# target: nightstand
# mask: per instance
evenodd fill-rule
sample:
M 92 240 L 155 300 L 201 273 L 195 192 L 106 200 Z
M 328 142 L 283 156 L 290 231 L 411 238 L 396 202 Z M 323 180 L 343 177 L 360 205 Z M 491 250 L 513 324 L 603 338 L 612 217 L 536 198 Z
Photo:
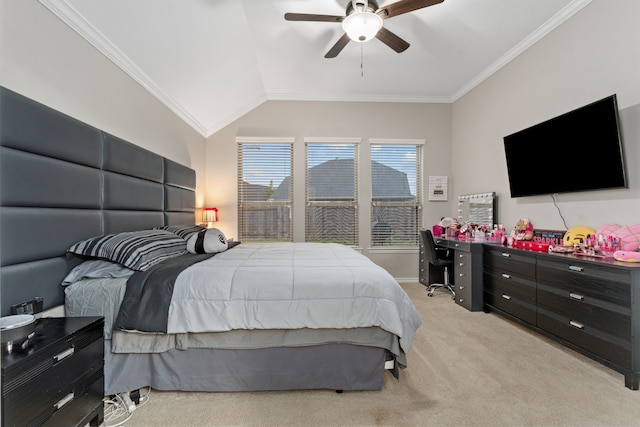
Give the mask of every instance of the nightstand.
M 104 414 L 103 406 L 104 390 L 104 341 L 103 337 L 104 319 L 100 317 L 65 317 L 63 318 L 42 318 L 37 320 L 35 335 L 27 349 L 2 355 L 1 363 L 2 377 L 2 426 L 83 426 L 89 423 L 93 426 L 97 426 L 103 422 Z

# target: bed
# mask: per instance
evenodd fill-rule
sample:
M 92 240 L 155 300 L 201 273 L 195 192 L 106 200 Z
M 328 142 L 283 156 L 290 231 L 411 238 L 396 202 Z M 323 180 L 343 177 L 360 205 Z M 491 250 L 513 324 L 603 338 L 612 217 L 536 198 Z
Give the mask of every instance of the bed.
M 195 224 L 195 171 L 67 116 L 5 88 L 0 88 L 0 244 L 2 315 L 8 315 L 12 305 L 41 296 L 47 309 L 63 305 L 68 316 L 97 314 L 105 317 L 105 393 L 109 395 L 149 386 L 163 390 L 236 391 L 309 389 L 372 390 L 381 389 L 383 376 L 389 370 L 398 378 L 400 368 L 407 366 L 407 355 L 420 320 L 409 298 L 390 275 L 354 249 L 339 245 L 302 243 L 272 244 L 239 243 L 225 250 L 204 256 L 184 252 L 164 259 L 125 277 L 87 277 L 62 287 L 63 280 L 91 257 L 68 254 L 71 247 L 93 237 L 163 231 L 185 241 L 189 240 L 168 228 L 189 226 Z M 121 327 L 118 318 L 127 304 L 130 281 L 187 258 L 198 260 L 174 273 L 171 296 L 163 316 L 168 329 L 154 330 L 138 325 Z M 228 300 L 211 297 L 211 293 L 234 295 L 241 297 Z M 197 295 L 198 291 L 208 293 L 205 297 L 175 299 L 177 295 Z M 150 309 L 137 317 L 145 320 L 157 311 Z M 275 261 L 288 261 L 287 265 L 274 266 Z M 226 318 L 233 311 L 237 317 Z

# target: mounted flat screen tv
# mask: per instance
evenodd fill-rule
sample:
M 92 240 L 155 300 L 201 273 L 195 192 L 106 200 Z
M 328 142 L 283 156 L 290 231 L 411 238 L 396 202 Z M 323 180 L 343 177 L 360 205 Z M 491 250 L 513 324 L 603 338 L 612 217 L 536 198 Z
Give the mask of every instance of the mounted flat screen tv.
M 605 98 L 528 128 L 504 137 L 504 144 L 511 197 L 518 197 L 619 188 L 627 188 L 624 159 L 619 123 L 616 94 Z

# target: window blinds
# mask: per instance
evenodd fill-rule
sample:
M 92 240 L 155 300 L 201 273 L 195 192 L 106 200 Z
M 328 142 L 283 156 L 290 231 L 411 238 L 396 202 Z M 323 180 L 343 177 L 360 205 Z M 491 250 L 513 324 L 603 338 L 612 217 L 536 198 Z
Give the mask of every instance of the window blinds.
M 293 189 L 292 174 L 293 159 L 291 143 L 264 143 L 240 142 L 238 153 L 238 232 L 240 241 L 293 241 L 292 224 L 292 194 Z

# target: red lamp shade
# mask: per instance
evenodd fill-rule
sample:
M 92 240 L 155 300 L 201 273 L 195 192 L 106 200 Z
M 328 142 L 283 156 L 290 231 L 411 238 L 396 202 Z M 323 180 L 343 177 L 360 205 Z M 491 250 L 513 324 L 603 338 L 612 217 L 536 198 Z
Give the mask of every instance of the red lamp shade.
M 203 211 L 203 222 L 216 222 L 219 220 L 218 213 L 218 209 L 214 207 L 212 208 L 204 208 Z

